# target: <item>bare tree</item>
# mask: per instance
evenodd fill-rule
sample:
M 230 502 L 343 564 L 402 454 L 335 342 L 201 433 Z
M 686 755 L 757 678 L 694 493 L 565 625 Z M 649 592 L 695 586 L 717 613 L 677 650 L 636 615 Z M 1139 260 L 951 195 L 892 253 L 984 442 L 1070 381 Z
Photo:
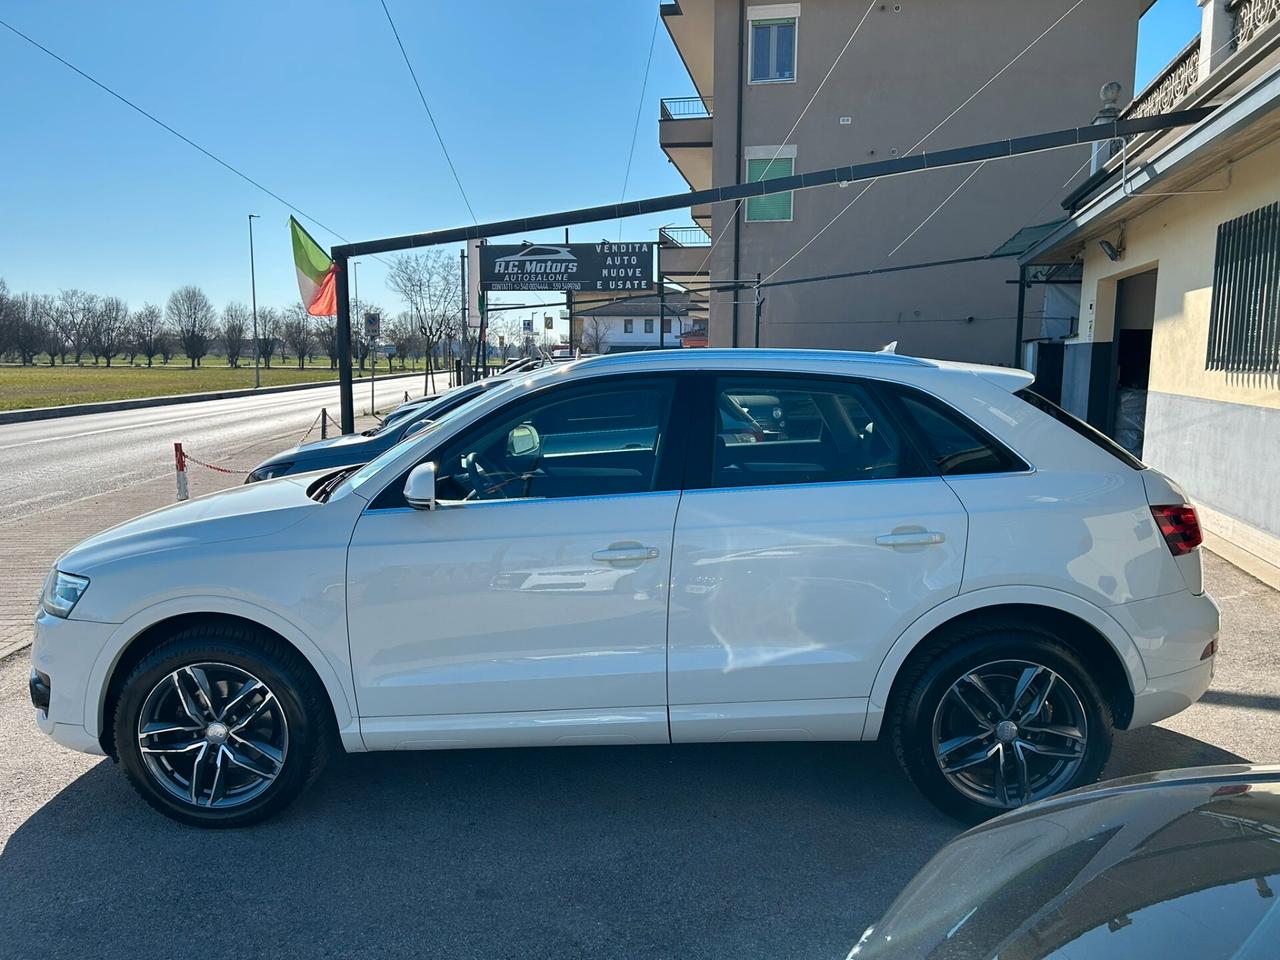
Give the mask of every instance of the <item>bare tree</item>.
M 272 356 L 281 337 L 281 317 L 278 310 L 268 307 L 259 307 L 258 312 L 258 349 L 264 366 L 270 369 Z
M 162 353 L 162 342 L 165 338 L 165 332 L 163 316 L 159 307 L 149 303 L 131 314 L 130 337 L 138 355 L 145 356 L 147 367 L 152 367 L 154 357 Z
M 98 302 L 92 318 L 88 347 L 93 354 L 96 366 L 99 357 L 104 358 L 109 369 L 113 358 L 120 350 L 126 339 L 128 330 L 129 314 L 127 304 L 119 298 L 107 297 Z
M 610 323 L 602 317 L 592 316 L 584 319 L 581 335 L 580 345 L 582 353 L 595 354 L 602 354 L 606 352 L 610 333 Z
M 285 308 L 282 329 L 282 338 L 293 350 L 297 357 L 299 369 L 303 369 L 306 355 L 309 351 L 313 336 L 311 316 L 300 304 L 292 304 Z
M 67 289 L 60 292 L 53 317 L 53 323 L 66 349 L 72 356 L 77 366 L 80 362 L 88 346 L 97 305 L 97 298 L 93 295 L 77 289 Z M 65 365 L 66 352 L 62 358 Z
M 215 335 L 215 311 L 207 296 L 197 286 L 190 285 L 181 287 L 170 295 L 166 307 L 166 315 L 193 369 L 207 353 Z
M 388 286 L 405 301 L 409 315 L 423 340 L 424 353 L 430 358 L 439 344 L 456 332 L 468 343 L 466 332 L 460 330 L 462 314 L 462 292 L 457 270 L 457 260 L 446 251 L 436 249 L 417 254 L 404 254 L 394 258 L 387 280 Z M 434 387 L 433 364 L 429 362 L 424 377 L 424 389 L 431 393 Z
M 320 351 L 326 354 L 329 360 L 331 370 L 337 368 L 339 355 L 337 340 L 337 332 L 336 321 L 332 318 L 324 318 L 316 328 L 316 340 Z
M 222 321 L 218 334 L 220 341 L 226 352 L 229 366 L 238 369 L 251 322 L 251 315 L 248 307 L 241 303 L 231 302 L 224 308 Z
M 39 297 L 29 294 L 10 295 L 0 278 L 0 353 L 15 355 L 22 366 L 34 364 L 36 355 L 46 349 L 50 340 L 46 316 L 42 309 Z

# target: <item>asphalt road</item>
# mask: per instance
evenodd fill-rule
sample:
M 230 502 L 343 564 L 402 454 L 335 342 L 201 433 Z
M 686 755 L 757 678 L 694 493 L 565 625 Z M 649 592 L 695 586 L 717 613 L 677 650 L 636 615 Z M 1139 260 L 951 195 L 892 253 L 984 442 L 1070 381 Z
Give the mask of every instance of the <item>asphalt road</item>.
M 760 744 L 374 754 L 339 758 L 306 797 L 275 820 L 240 832 L 208 832 L 176 825 L 145 807 L 110 761 L 61 750 L 35 729 L 26 692 L 27 658 L 17 655 L 0 665 L 0 957 L 138 958 L 351 957 L 566 958 L 795 958 L 840 960 L 919 867 L 961 828 L 921 800 L 879 744 Z M 1280 760 L 1280 658 L 1275 641 L 1280 595 L 1213 555 L 1206 555 L 1208 585 L 1223 604 L 1223 642 L 1214 686 L 1203 702 L 1161 725 L 1118 735 L 1108 777 L 1194 764 Z
M 337 386 L 326 385 L 298 391 L 0 425 L 0 523 L 52 509 L 85 496 L 114 491 L 173 472 L 173 442 L 183 442 L 185 451 L 210 461 L 268 437 L 281 437 L 281 446 L 291 445 L 308 429 L 323 406 L 337 419 L 339 403 Z M 422 375 L 378 382 L 379 406 L 409 390 L 412 397 L 422 393 Z M 356 413 L 369 406 L 369 384 L 356 385 Z

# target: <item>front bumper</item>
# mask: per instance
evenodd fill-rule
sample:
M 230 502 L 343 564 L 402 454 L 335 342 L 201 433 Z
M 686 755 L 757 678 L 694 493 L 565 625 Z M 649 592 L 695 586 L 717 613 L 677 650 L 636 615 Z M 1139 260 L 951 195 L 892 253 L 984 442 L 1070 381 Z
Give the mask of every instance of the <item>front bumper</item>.
M 62 745 L 78 751 L 102 755 L 103 751 L 98 739 L 100 731 L 100 691 L 88 692 L 88 681 L 91 670 L 112 632 L 118 628 L 114 625 L 54 617 L 42 611 L 37 615 L 31 652 L 32 680 L 30 687 L 37 724 L 41 730 Z

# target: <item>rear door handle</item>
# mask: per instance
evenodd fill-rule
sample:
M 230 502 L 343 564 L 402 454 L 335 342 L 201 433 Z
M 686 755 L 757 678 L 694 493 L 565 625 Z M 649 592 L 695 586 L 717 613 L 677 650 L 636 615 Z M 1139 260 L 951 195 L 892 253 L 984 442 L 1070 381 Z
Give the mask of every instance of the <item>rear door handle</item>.
M 607 563 L 634 562 L 655 559 L 660 555 L 656 547 L 637 546 L 615 547 L 595 551 L 592 555 L 594 560 Z
M 875 541 L 877 545 L 892 546 L 917 546 L 939 544 L 945 542 L 945 536 L 942 532 L 930 531 L 895 533 L 878 536 Z

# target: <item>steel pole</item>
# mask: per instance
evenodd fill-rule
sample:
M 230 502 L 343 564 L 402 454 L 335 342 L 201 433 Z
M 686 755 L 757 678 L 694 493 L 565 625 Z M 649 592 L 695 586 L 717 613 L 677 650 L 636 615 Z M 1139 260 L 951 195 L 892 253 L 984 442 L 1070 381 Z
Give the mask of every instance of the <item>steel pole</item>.
M 353 386 L 352 379 L 350 309 L 348 278 L 348 258 L 342 255 L 333 256 L 335 270 L 337 311 L 336 322 L 336 333 L 339 369 L 340 403 L 340 428 L 343 434 L 354 434 Z
M 252 221 L 259 215 L 249 214 L 248 219 L 250 253 L 251 263 L 251 294 L 253 325 L 255 384 L 255 389 L 260 388 L 260 342 L 259 338 L 256 305 L 256 272 Z
M 762 300 L 760 296 L 761 273 L 757 272 L 754 288 L 755 304 L 754 303 L 755 312 L 755 321 L 754 346 L 758 349 L 761 345 L 761 326 Z
M 1017 307 L 1013 367 L 1020 368 L 1022 363 L 1022 354 L 1026 291 L 1027 287 L 1026 278 L 1027 267 L 1021 265 L 1019 270 Z

